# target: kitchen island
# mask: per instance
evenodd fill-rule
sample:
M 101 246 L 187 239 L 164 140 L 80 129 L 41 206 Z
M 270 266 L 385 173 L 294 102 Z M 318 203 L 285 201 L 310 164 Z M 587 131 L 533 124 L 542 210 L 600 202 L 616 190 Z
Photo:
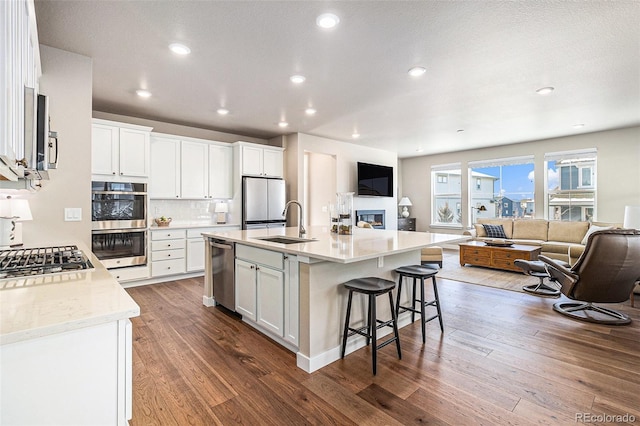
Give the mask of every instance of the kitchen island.
M 374 276 L 396 281 L 395 269 L 401 266 L 420 263 L 420 249 L 429 246 L 462 241 L 468 238 L 457 235 L 389 230 L 354 229 L 352 236 L 332 234 L 326 227 L 310 227 L 306 236 L 308 241 L 289 243 L 268 241 L 263 238 L 279 236 L 298 237 L 298 227 L 206 233 L 204 239 L 236 243 L 236 273 L 235 278 L 236 310 L 243 315 L 243 320 L 297 353 L 297 366 L 308 372 L 312 372 L 340 358 L 341 333 L 345 314 L 347 293 L 340 284 L 354 278 Z M 209 250 L 206 255 L 205 292 L 203 300 L 208 307 L 214 304 L 212 265 Z M 354 298 L 352 310 L 352 324 L 364 321 L 366 308 L 365 298 Z M 248 267 L 253 271 L 266 271 L 264 297 L 261 297 L 261 280 L 247 285 L 250 276 L 244 272 Z M 365 345 L 363 337 L 351 339 L 348 344 L 347 354 Z M 380 318 L 390 317 L 388 301 L 381 300 L 377 307 Z M 399 317 L 399 327 L 409 324 L 411 315 L 405 314 Z M 252 297 L 256 304 L 246 306 Z M 405 302 L 410 301 L 408 295 L 404 294 Z M 278 311 L 284 311 L 279 318 Z M 282 268 L 273 265 L 282 264 Z
M 95 268 L 87 270 L 0 280 L 0 389 L 0 424 L 95 424 L 124 425 L 131 418 L 132 366 L 132 335 L 130 318 L 140 315 L 140 308 L 96 258 L 86 247 L 80 247 Z

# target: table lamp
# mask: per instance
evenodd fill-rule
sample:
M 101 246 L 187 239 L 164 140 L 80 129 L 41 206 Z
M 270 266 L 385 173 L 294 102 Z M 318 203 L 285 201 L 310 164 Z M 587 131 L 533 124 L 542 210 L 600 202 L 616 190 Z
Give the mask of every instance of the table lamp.
M 402 218 L 408 218 L 410 214 L 408 208 L 408 207 L 413 205 L 408 197 L 402 197 L 398 205 L 398 206 L 403 207 L 401 214 Z
M 623 223 L 623 227 L 629 229 L 640 229 L 640 206 L 625 206 L 625 210 Z
M 22 223 L 20 222 L 33 220 L 28 201 L 27 199 L 20 199 L 9 196 L 5 199 L 0 200 L 0 218 L 13 222 L 10 228 L 7 223 L 6 232 L 13 232 L 13 238 L 7 237 L 11 239 L 11 246 L 23 245 L 22 228 Z
M 214 210 L 217 215 L 217 219 L 216 223 L 219 224 L 225 224 L 226 222 L 226 214 L 228 211 L 228 204 L 225 202 L 218 202 L 215 206 L 215 210 Z

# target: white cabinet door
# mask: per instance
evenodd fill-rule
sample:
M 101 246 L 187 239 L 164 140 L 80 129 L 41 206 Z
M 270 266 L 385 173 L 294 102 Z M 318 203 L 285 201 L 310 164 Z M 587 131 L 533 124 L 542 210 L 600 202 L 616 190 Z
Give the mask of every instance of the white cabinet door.
M 187 240 L 187 272 L 201 271 L 204 270 L 205 260 L 205 243 L 203 238 L 194 238 Z
M 263 175 L 271 177 L 283 177 L 283 152 L 280 150 L 273 150 L 265 148 L 263 154 Z
M 242 175 L 248 175 L 263 176 L 263 149 L 261 148 L 249 146 L 242 146 Z
M 92 126 L 92 174 L 107 175 L 116 175 L 118 171 L 119 143 L 119 127 L 94 124 Z
M 209 145 L 204 143 L 182 141 L 181 156 L 181 194 L 182 198 L 186 198 L 199 199 L 208 198 L 208 167 Z
M 236 287 L 235 291 L 236 301 L 236 312 L 255 322 L 256 320 L 256 291 L 257 287 L 256 276 L 256 268 L 255 264 L 238 259 L 235 260 L 235 279 Z
M 149 193 L 150 198 L 180 198 L 180 141 L 167 138 L 153 137 L 151 141 L 151 159 Z
M 119 131 L 119 172 L 121 176 L 144 177 L 149 177 L 149 132 L 133 129 L 121 128 Z
M 233 173 L 233 151 L 231 146 L 212 145 L 209 145 L 209 198 L 233 198 L 232 171 Z
M 283 338 L 284 334 L 284 272 L 263 266 L 257 266 L 257 321 L 261 326 L 279 336 Z

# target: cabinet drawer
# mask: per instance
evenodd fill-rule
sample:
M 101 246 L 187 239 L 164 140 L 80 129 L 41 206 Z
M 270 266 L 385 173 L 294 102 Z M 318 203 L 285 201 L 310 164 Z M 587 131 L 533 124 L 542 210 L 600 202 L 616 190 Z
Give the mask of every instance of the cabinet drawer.
M 151 248 L 152 252 L 157 251 L 165 250 L 180 249 L 184 249 L 187 242 L 183 239 L 178 240 L 166 240 L 152 241 Z
M 120 282 L 149 278 L 149 266 L 141 266 L 139 267 L 130 267 L 111 269 L 109 271 L 114 278 Z
M 521 271 L 523 270 L 519 268 L 514 265 L 514 262 L 515 258 L 511 259 L 505 258 L 494 258 L 491 262 L 491 266 L 497 268 L 517 271 Z
M 485 265 L 487 266 L 491 264 L 491 259 L 489 256 L 473 254 L 465 254 L 461 258 L 461 264 L 466 264 L 466 263 L 470 264 L 479 265 Z
M 184 259 L 172 259 L 170 260 L 154 261 L 151 266 L 152 270 L 152 277 L 184 273 L 186 272 Z
M 168 250 L 156 251 L 152 251 L 151 256 L 152 263 L 153 262 L 161 260 L 174 259 L 185 259 L 185 249 L 183 248 L 181 249 Z
M 255 247 L 237 244 L 236 247 L 236 257 L 259 264 L 269 266 L 275 269 L 282 270 L 284 269 L 284 254 L 279 252 L 257 248 Z
M 172 239 L 182 239 L 186 238 L 186 232 L 183 228 L 179 230 L 153 230 L 151 233 L 151 239 L 152 241 Z

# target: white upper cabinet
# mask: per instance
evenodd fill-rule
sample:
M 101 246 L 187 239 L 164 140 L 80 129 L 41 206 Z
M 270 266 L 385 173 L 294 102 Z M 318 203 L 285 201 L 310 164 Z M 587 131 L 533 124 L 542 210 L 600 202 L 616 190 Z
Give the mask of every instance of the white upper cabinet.
M 159 137 L 155 136 L 151 136 L 151 164 L 149 188 L 149 194 L 150 198 L 180 198 L 180 162 L 180 153 L 181 141 L 169 138 Z
M 240 164 L 241 175 L 272 177 L 283 177 L 283 148 L 271 147 L 254 144 L 250 144 L 243 142 L 239 142 Z
M 271 149 L 265 148 L 263 151 L 263 170 L 264 176 L 283 177 L 283 153 L 281 149 Z
M 94 119 L 92 125 L 92 174 L 104 179 L 148 178 L 150 170 L 150 134 L 151 128 L 120 123 L 103 120 Z
M 181 174 L 181 193 L 183 198 L 200 199 L 209 197 L 208 190 L 208 176 L 209 154 L 209 148 L 208 144 L 203 143 L 182 141 Z
M 212 145 L 209 145 L 209 198 L 220 198 L 227 199 L 233 197 L 233 150 L 231 146 Z
M 25 154 L 25 105 L 25 86 L 38 90 L 40 71 L 40 63 L 39 50 L 34 4 L 33 0 L 14 0 L 12 1 L 0 1 L 0 63 L 4 64 L 0 68 L 0 109 L 0 177 L 9 180 L 17 180 L 18 176 L 15 160 L 23 158 Z
M 228 144 L 218 142 L 153 133 L 151 144 L 151 175 L 149 193 L 151 198 L 162 199 L 176 198 L 189 199 L 228 199 L 233 197 L 233 148 Z

